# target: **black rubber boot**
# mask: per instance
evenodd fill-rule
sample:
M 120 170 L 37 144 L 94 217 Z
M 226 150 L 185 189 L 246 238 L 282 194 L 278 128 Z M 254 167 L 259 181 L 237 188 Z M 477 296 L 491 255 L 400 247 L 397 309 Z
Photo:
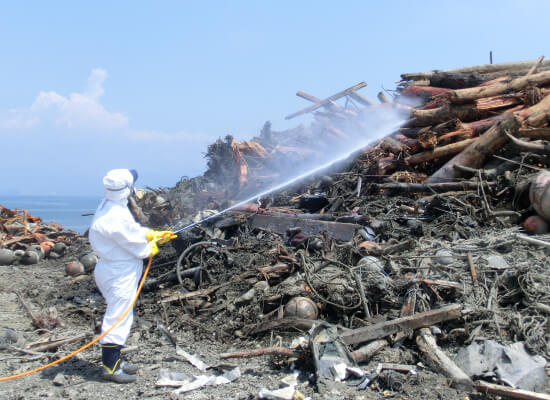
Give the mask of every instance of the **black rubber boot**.
M 109 381 L 120 383 L 131 383 L 136 381 L 136 376 L 128 373 L 124 371 L 120 357 L 120 351 L 123 346 L 112 344 L 104 344 L 102 347 L 102 359 L 104 371 L 103 372 L 103 379 Z

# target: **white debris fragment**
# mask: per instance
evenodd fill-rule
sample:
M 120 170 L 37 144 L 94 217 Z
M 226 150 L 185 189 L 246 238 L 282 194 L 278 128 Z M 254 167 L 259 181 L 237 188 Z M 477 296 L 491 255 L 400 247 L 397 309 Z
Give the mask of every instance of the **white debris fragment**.
M 261 389 L 258 395 L 260 399 L 277 400 L 293 400 L 295 393 L 295 386 L 288 386 L 283 388 L 275 390 L 270 390 L 266 388 Z
M 193 380 L 188 374 L 171 371 L 165 368 L 161 369 L 160 368 L 159 377 L 156 383 L 155 382 L 156 386 L 180 387 L 188 383 Z
M 209 375 L 204 375 L 194 376 L 194 378 L 189 381 L 184 383 L 182 386 L 175 390 L 171 392 L 171 397 L 176 398 L 182 393 L 184 393 L 204 387 L 209 386 L 214 386 L 226 384 L 234 381 L 241 376 L 240 368 L 237 367 L 232 370 L 222 375 L 217 376 L 215 375 L 207 376 Z
M 196 356 L 186 352 L 186 351 L 177 345 L 176 346 L 176 353 L 177 355 L 182 357 L 191 364 L 201 371 L 204 371 L 210 367 Z
M 339 364 L 335 364 L 330 367 L 335 380 L 339 382 L 345 380 L 347 377 L 347 364 L 343 363 L 337 363 Z

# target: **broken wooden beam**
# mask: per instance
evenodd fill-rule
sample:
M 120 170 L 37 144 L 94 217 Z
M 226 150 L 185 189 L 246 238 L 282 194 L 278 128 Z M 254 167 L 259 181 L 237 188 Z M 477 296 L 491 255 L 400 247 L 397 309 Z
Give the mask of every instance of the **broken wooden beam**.
M 313 105 L 296 112 L 285 117 L 286 120 L 291 119 L 296 117 L 316 110 L 321 107 L 322 107 L 351 93 L 368 85 L 364 82 L 355 85 L 318 102 Z
M 490 128 L 465 149 L 450 160 L 432 175 L 427 181 L 430 183 L 439 182 L 457 179 L 462 176 L 462 172 L 453 167 L 457 164 L 472 168 L 478 168 L 483 165 L 487 157 L 493 154 L 503 146 L 508 140 L 506 133 L 515 134 L 519 127 L 519 120 L 512 114 L 508 114 L 505 120 L 498 122 Z
M 459 388 L 463 390 L 471 390 L 473 383 L 466 373 L 459 368 L 437 345 L 435 339 L 428 328 L 421 328 L 416 337 L 416 342 L 419 348 L 425 356 L 428 362 L 436 372 L 442 372 L 452 380 L 451 386 Z
M 460 318 L 463 306 L 457 304 L 443 307 L 438 309 L 412 315 L 368 326 L 347 331 L 340 335 L 345 344 L 349 345 L 363 343 L 369 341 L 386 337 L 405 330 L 412 330 L 424 327 L 428 327 L 440 322 Z
M 352 355 L 356 362 L 360 363 L 361 362 L 367 362 L 377 353 L 381 350 L 389 345 L 388 341 L 384 339 L 380 339 L 371 342 L 363 346 L 352 352 Z
M 300 228 L 305 235 L 316 235 L 326 230 L 332 237 L 339 240 L 348 241 L 352 239 L 357 229 L 361 228 L 361 225 L 349 223 L 324 221 L 282 216 L 259 215 L 255 215 L 251 218 L 249 223 L 252 228 L 259 228 L 271 230 L 284 236 L 288 230 L 292 228 Z

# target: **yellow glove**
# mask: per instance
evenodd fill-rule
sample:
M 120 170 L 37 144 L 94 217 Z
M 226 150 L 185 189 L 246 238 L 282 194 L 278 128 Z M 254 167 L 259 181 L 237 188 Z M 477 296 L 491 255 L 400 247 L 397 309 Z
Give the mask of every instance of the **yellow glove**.
M 158 231 L 151 229 L 147 231 L 146 235 L 146 239 L 151 242 L 152 241 L 158 242 L 160 244 L 164 244 L 173 239 L 178 237 L 173 232 L 169 231 Z
M 156 255 L 159 251 L 158 246 L 156 242 L 157 241 L 151 241 L 150 244 L 151 251 L 150 256 L 152 257 Z

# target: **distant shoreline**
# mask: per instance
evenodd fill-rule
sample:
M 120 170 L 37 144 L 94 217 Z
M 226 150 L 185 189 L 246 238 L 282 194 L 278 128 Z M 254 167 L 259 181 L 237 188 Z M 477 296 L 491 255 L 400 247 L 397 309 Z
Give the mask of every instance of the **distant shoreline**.
M 46 223 L 54 222 L 61 225 L 66 229 L 75 231 L 82 234 L 86 231 L 94 215 L 82 216 L 82 214 L 93 214 L 102 197 L 92 196 L 72 196 L 34 195 L 26 196 L 14 195 L 0 196 L 0 205 L 12 209 L 25 209 L 32 215 L 40 218 Z

